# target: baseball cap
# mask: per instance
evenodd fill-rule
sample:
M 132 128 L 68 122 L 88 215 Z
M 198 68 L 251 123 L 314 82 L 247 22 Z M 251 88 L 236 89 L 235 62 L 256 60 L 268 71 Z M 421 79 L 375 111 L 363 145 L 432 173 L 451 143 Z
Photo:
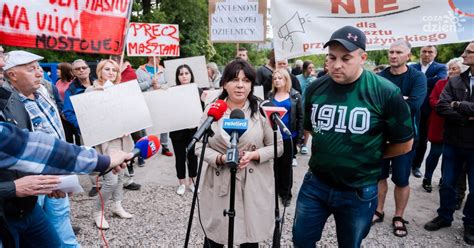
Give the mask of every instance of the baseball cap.
M 14 51 L 10 51 L 5 58 L 5 65 L 3 68 L 5 71 L 16 66 L 21 65 L 27 64 L 36 61 L 41 60 L 44 58 L 42 57 L 37 55 L 26 51 L 20 50 L 16 50 Z
M 324 48 L 335 42 L 339 43 L 346 48 L 350 52 L 354 51 L 359 48 L 360 48 L 365 51 L 366 45 L 366 37 L 364 33 L 359 29 L 352 26 L 345 26 L 335 31 L 331 36 L 330 40 L 324 44 Z

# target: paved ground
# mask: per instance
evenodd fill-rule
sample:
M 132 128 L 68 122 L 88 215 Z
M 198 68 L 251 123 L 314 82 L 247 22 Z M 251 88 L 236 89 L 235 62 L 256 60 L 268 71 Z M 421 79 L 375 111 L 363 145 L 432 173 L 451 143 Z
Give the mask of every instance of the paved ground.
M 187 224 L 191 205 L 192 195 L 189 191 L 183 196 L 178 196 L 175 192 L 177 184 L 176 173 L 174 167 L 174 158 L 158 155 L 147 161 L 146 166 L 142 168 L 136 168 L 135 181 L 143 185 L 140 191 L 126 191 L 124 203 L 125 208 L 134 214 L 134 218 L 129 220 L 123 220 L 111 216 L 110 212 L 106 212 L 106 217 L 112 228 L 104 232 L 110 247 L 130 246 L 135 247 L 182 247 L 184 243 Z M 363 247 L 464 247 L 461 210 L 455 213 L 455 220 L 452 227 L 435 232 L 428 232 L 423 229 L 423 225 L 434 217 L 439 203 L 438 186 L 434 187 L 433 193 L 426 193 L 421 187 L 421 179 L 411 177 L 410 182 L 412 190 L 405 217 L 410 223 L 408 227 L 409 235 L 404 238 L 395 237 L 392 233 L 391 220 L 394 210 L 393 187 L 391 183 L 386 204 L 386 216 L 384 222 L 375 225 L 363 243 Z M 85 193 L 73 196 L 72 205 L 73 222 L 82 228 L 78 238 L 83 247 L 96 247 L 104 244 L 98 231 L 93 224 L 91 211 L 96 199 L 88 197 Z M 293 191 L 295 196 L 291 206 L 286 210 L 281 245 L 285 247 L 291 247 L 291 227 L 296 197 L 304 174 L 306 172 L 309 155 L 299 155 L 298 160 L 298 166 L 294 168 L 294 184 Z M 332 216 L 326 225 L 322 238 L 317 247 L 337 247 L 337 243 L 334 222 Z M 198 219 L 198 213 L 196 209 L 190 244 L 190 247 L 202 247 L 203 236 Z M 90 189 L 90 184 L 86 177 L 82 176 L 81 181 L 86 191 Z M 434 178 L 435 186 L 439 178 L 439 167 Z M 263 244 L 263 247 L 271 246 L 271 239 Z

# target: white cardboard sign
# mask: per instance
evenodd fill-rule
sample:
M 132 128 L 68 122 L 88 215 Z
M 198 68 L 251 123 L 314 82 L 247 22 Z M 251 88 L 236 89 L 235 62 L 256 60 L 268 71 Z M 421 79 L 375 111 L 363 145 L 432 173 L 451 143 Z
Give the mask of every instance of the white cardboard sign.
M 116 85 L 107 89 L 89 92 L 70 97 L 73 105 L 79 125 L 85 146 L 94 146 L 123 136 L 151 126 L 152 122 L 149 111 L 142 93 L 136 80 Z
M 147 134 L 157 134 L 170 132 L 187 128 L 193 128 L 198 126 L 203 113 L 199 97 L 199 93 L 196 82 L 190 84 L 177 86 L 169 88 L 165 90 L 156 90 L 145 92 L 144 97 L 151 114 L 153 122 L 153 127 L 147 129 Z

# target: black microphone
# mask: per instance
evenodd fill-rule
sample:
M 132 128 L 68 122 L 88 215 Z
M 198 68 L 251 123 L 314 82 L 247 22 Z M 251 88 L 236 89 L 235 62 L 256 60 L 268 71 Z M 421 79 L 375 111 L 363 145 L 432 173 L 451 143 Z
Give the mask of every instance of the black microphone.
M 187 147 L 186 150 L 189 151 L 195 144 L 198 141 L 202 138 L 204 134 L 210 127 L 213 122 L 219 120 L 223 115 L 227 109 L 227 105 L 225 101 L 220 99 L 215 102 L 211 104 L 209 109 L 207 113 L 208 116 L 204 123 L 201 125 L 194 135 L 193 134 L 192 140 Z
M 277 107 L 273 102 L 269 100 L 266 100 L 262 102 L 261 107 L 271 122 L 271 124 L 276 123 L 284 133 L 290 136 L 292 135 L 291 132 L 286 126 L 281 119 L 281 115 L 280 112 L 285 113 L 286 113 L 286 109 L 282 107 Z
M 231 113 L 229 119 L 224 119 L 223 124 L 223 128 L 231 137 L 230 141 L 231 145 L 226 152 L 226 164 L 230 166 L 237 166 L 239 163 L 239 156 L 237 146 L 239 138 L 248 128 L 248 122 L 245 118 L 245 115 L 242 110 L 238 109 L 234 109 Z

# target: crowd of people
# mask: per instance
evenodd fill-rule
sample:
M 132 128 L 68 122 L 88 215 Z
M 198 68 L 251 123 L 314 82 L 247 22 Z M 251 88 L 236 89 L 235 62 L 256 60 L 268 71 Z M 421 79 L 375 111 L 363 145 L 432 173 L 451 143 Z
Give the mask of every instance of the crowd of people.
M 259 243 L 270 238 L 274 231 L 275 196 L 279 197 L 284 208 L 296 203 L 293 237 L 295 247 L 314 247 L 330 215 L 335 215 L 338 244 L 342 247 L 359 247 L 373 224 L 383 222 L 389 176 L 394 184 L 395 211 L 392 216 L 393 236 L 404 237 L 410 232 L 403 214 L 410 199 L 409 176 L 423 177 L 421 186 L 428 193 L 433 192 L 432 177 L 441 156 L 440 205 L 436 217 L 424 224 L 427 231 L 435 231 L 452 224 L 454 211 L 461 208 L 466 189 L 469 189 L 463 213 L 465 243 L 474 245 L 474 199 L 470 193 L 474 190 L 474 42 L 469 43 L 462 54 L 455 55 L 446 65 L 436 62 L 437 46 L 428 45 L 420 49 L 420 62 L 409 65 L 412 56 L 411 44 L 403 39 L 392 43 L 387 54 L 389 64 L 375 67 L 372 71 L 363 68 L 368 58 L 364 33 L 351 25 L 336 30 L 325 45 L 329 49 L 321 71 L 316 71 L 316 64 L 311 61 L 295 61 L 294 68 L 289 67 L 288 59 L 277 60 L 272 50 L 266 64 L 257 68 L 250 64 L 248 50 L 241 48 L 236 52 L 236 57 L 225 66 L 222 72 L 214 61 L 207 64 L 209 88 L 198 88 L 201 107 L 204 111 L 201 123 L 206 120 L 210 105 L 205 106 L 203 95 L 206 90 L 221 90 L 217 99 L 224 100 L 228 107 L 223 118 L 211 124 L 214 135 L 210 137 L 204 158 L 205 164 L 200 194 L 200 214 L 204 231 L 204 247 L 223 247 L 228 241 L 228 217 L 221 214 L 229 206 L 231 169 L 226 163 L 228 159 L 226 151 L 230 144 L 229 135 L 222 128 L 224 118 L 229 118 L 233 110 L 240 109 L 248 121 L 248 129 L 238 140 L 239 160 L 236 174 L 234 242 L 241 247 L 258 247 Z M 70 150 L 62 152 L 54 150 L 54 160 L 73 149 L 78 157 L 79 150 L 97 158 L 88 167 L 73 165 L 52 174 L 67 174 L 70 171 L 91 173 L 89 197 L 97 197 L 91 220 L 100 229 L 111 228 L 104 216 L 109 201 L 112 200 L 111 212 L 124 220 L 135 217 L 121 206 L 124 199 L 123 189 L 140 190 L 141 185 L 133 181 L 133 169 L 122 169 L 123 161 L 138 139 L 146 135 L 145 129 L 95 146 L 95 150 L 66 145 L 66 142 L 82 145 L 81 132 L 71 97 L 79 94 L 102 90 L 135 79 L 142 91 L 167 90 L 170 86 L 165 76 L 166 71 L 160 57 L 147 57 L 146 63 L 134 69 L 129 61 L 118 55 L 97 63 L 96 78 L 92 77 L 90 65 L 81 59 L 58 64 L 57 82 L 48 81 L 39 63 L 44 57 L 23 50 L 5 51 L 0 47 L 0 131 L 14 133 L 24 139 L 46 139 Z M 68 193 L 53 189 L 60 182 L 57 176 L 35 176 L 22 171 L 20 156 L 35 158 L 34 150 L 25 155 L 17 155 L 16 160 L 0 159 L 0 237 L 5 247 L 79 247 L 75 234 L 80 231 L 71 223 Z M 194 193 L 197 174 L 198 157 L 204 145 L 200 141 L 189 152 L 186 149 L 198 127 L 160 133 L 161 155 L 175 157 L 177 185 L 176 195 L 184 195 L 187 189 Z M 287 111 L 280 120 L 291 132 L 278 131 L 274 141 L 274 124 L 269 122 L 261 106 L 264 100 Z M 310 154 L 309 169 L 305 175 L 296 200 L 293 199 L 293 166 L 298 166 L 296 156 Z M 188 64 L 179 65 L 175 72 L 176 87 L 196 82 L 193 71 Z M 20 145 L 27 146 L 27 141 L 10 144 L 12 152 L 21 153 Z M 254 96 L 254 87 L 263 86 L 264 99 Z M 107 168 L 122 165 L 114 169 L 116 173 L 98 174 Z M 48 164 L 53 160 L 42 160 L 43 168 L 57 168 Z M 74 158 L 69 163 L 85 163 L 84 159 Z M 143 158 L 138 158 L 138 166 L 146 166 Z M 27 129 L 38 137 L 13 128 Z M 431 146 L 425 161 L 428 140 Z M 425 162 L 425 172 L 423 176 L 420 167 Z

